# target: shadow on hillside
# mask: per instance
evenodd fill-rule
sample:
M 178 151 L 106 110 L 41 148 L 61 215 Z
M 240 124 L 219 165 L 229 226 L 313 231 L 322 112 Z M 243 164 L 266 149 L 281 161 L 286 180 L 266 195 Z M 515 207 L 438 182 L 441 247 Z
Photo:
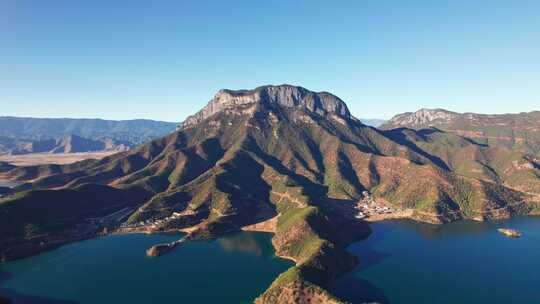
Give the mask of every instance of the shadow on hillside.
M 376 232 L 372 232 L 368 238 L 364 240 L 351 244 L 347 249 L 348 251 L 352 253 L 358 257 L 360 261 L 359 265 L 355 268 L 353 272 L 365 270 L 371 267 L 380 263 L 387 258 L 391 256 L 390 254 L 380 252 L 374 249 L 375 245 L 384 239 L 386 234 L 396 228 L 387 228 L 379 227 Z
M 487 144 L 481 143 L 474 140 L 470 138 L 466 137 L 462 137 L 464 140 L 472 144 L 480 146 L 485 148 L 490 146 Z
M 370 303 L 390 304 L 390 302 L 382 290 L 366 280 L 361 278 L 351 276 L 345 280 L 341 280 L 333 286 L 332 291 L 341 299 L 353 304 Z
M 437 133 L 448 133 L 440 129 L 433 127 L 429 127 L 431 128 L 421 129 L 416 131 L 418 135 L 422 136 L 423 138 L 427 140 L 427 137 L 432 134 Z M 489 147 L 489 145 L 482 143 L 478 142 L 475 140 L 471 138 L 461 135 L 454 133 L 450 133 L 452 134 L 460 137 L 466 141 L 471 144 L 476 145 L 483 147 Z
M 355 189 L 357 193 L 361 193 L 367 190 L 362 184 L 359 179 L 356 173 L 353 165 L 353 161 L 343 152 L 338 152 L 338 165 L 339 171 L 344 179 L 348 181 Z
M 276 158 L 262 151 L 255 143 L 249 142 L 248 146 L 253 153 L 254 153 L 280 174 L 284 175 L 288 177 L 297 185 L 303 187 L 303 194 L 307 196 L 311 199 L 327 196 L 326 195 L 328 191 L 328 187 L 317 184 L 311 181 L 303 175 L 300 175 L 290 170 L 286 167 Z
M 270 195 L 271 187 L 261 177 L 265 168 L 255 161 L 246 153 L 238 153 L 229 163 L 222 165 L 225 172 L 216 178 L 216 188 L 230 196 L 230 200 L 233 204 L 232 209 L 238 213 L 232 216 L 242 225 L 250 225 L 267 220 L 277 215 L 276 207 L 270 201 Z M 252 216 L 245 216 L 245 214 L 251 214 Z M 241 210 L 246 212 L 237 212 Z
M 410 140 L 405 133 L 406 130 L 414 132 L 419 136 L 425 139 L 425 136 L 435 132 L 442 132 L 435 129 L 430 129 L 424 130 L 424 133 L 420 133 L 411 129 L 403 128 L 399 128 L 397 129 L 393 129 L 386 131 L 374 129 L 382 135 L 390 139 L 399 144 L 407 147 L 416 153 L 431 161 L 433 163 L 439 167 L 445 170 L 451 170 L 447 165 L 442 159 L 423 150 Z M 430 132 L 432 133 L 425 133 Z
M 39 296 L 27 295 L 17 292 L 7 288 L 2 288 L 1 285 L 13 277 L 12 273 L 6 272 L 0 272 L 0 303 L 13 304 L 78 304 L 74 301 L 54 299 Z
M 320 207 L 324 207 L 328 212 L 336 213 L 341 216 L 349 220 L 353 220 L 358 221 L 354 217 L 357 213 L 356 206 L 358 201 L 350 199 L 340 199 L 325 197 L 321 197 L 323 198 L 318 198 L 311 203 Z
M 384 291 L 369 281 L 361 277 L 361 272 L 382 262 L 392 255 L 380 252 L 373 248 L 377 243 L 384 239 L 386 233 L 393 228 L 386 229 L 378 229 L 376 233 L 372 233 L 367 239 L 354 243 L 348 247 L 348 251 L 359 257 L 359 265 L 354 269 L 337 280 L 331 287 L 332 292 L 341 298 L 353 304 L 360 303 L 376 303 L 387 304 L 391 303 L 384 293 Z

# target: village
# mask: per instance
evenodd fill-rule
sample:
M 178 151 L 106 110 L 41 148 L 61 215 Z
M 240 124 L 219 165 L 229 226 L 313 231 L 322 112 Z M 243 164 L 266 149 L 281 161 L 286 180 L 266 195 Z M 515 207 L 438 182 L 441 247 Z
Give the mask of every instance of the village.
M 142 230 L 154 230 L 158 229 L 168 222 L 187 215 L 192 215 L 196 213 L 191 210 L 187 210 L 180 212 L 176 211 L 171 213 L 169 216 L 158 219 L 149 219 L 143 220 L 133 223 L 122 222 L 130 215 L 133 213 L 134 209 L 129 207 L 125 208 L 101 218 L 88 218 L 87 221 L 95 225 L 106 226 L 115 226 L 116 223 L 122 223 L 117 227 L 125 232 L 127 231 Z M 389 216 L 393 214 L 398 214 L 403 210 L 391 206 L 387 203 L 374 199 L 372 195 L 367 191 L 363 191 L 361 199 L 353 206 L 355 212 L 352 215 L 357 219 L 377 218 Z
M 363 219 L 375 215 L 379 215 L 388 214 L 400 211 L 400 209 L 389 206 L 383 202 L 377 201 L 370 195 L 368 191 L 362 191 L 362 199 L 358 201 L 358 202 L 354 208 L 357 212 L 355 218 L 359 219 Z
M 119 228 L 145 228 L 156 229 L 160 227 L 161 225 L 173 220 L 177 219 L 183 216 L 196 214 L 191 210 L 186 210 L 188 211 L 178 212 L 174 212 L 169 216 L 164 218 L 158 219 L 149 219 L 130 224 L 126 223 L 121 224 Z

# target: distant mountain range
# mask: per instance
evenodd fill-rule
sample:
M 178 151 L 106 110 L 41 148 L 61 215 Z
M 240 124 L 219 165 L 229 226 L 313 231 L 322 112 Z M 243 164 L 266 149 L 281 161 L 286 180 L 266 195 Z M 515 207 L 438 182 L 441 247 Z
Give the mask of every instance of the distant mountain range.
M 369 126 L 376 127 L 378 127 L 388 122 L 388 120 L 382 119 L 366 119 L 360 118 L 359 120 L 363 123 Z
M 75 153 L 101 151 L 128 151 L 134 144 L 127 142 L 122 143 L 111 139 L 95 140 L 85 138 L 75 135 L 66 135 L 56 139 L 52 139 L 35 141 L 22 141 L 18 140 L 14 148 L 9 149 L 10 145 L 2 145 L 10 154 L 15 155 L 35 153 Z
M 368 204 L 393 209 L 391 216 L 438 224 L 464 219 L 485 220 L 540 213 L 540 155 L 534 140 L 539 120 L 536 112 L 504 116 L 461 114 L 440 110 L 426 110 L 398 115 L 380 129 L 367 126 L 349 112 L 347 105 L 339 98 L 327 92 L 313 92 L 296 85 L 261 86 L 251 90 L 220 90 L 203 109 L 187 118 L 175 132 L 123 152 L 97 160 L 88 160 L 67 165 L 50 165 L 15 167 L 0 163 L 1 177 L 25 182 L 0 202 L 0 259 L 7 260 L 44 250 L 52 246 L 113 231 L 142 232 L 188 231 L 187 240 L 209 238 L 261 224 L 274 233 L 272 241 L 277 255 L 295 260 L 295 265 L 277 278 L 256 300 L 256 304 L 291 303 L 342 303 L 327 290 L 337 276 L 354 268 L 358 261 L 345 249 L 351 242 L 367 236 L 370 230 L 359 211 Z
M 135 146 L 170 133 L 175 130 L 177 123 L 148 120 L 133 120 L 119 121 L 96 119 L 64 119 L 42 118 L 0 117 L 0 154 L 56 153 L 68 153 L 98 151 L 125 151 Z
M 0 117 L 0 154 L 7 154 L 16 155 L 36 153 L 74 153 L 104 151 L 111 151 L 115 152 L 126 151 L 135 146 L 170 133 L 176 129 L 177 123 L 149 120 L 131 120 L 119 121 L 96 119 L 73 119 L 5 117 Z M 360 119 L 367 125 L 376 127 L 387 121 L 379 119 Z
M 512 114 L 487 114 L 465 113 L 458 113 L 442 109 L 421 109 L 412 113 L 410 112 L 396 115 L 386 123 L 379 127 L 383 129 L 406 128 L 417 129 L 434 128 L 465 137 L 479 144 L 501 146 L 534 154 L 539 156 L 540 150 L 540 111 Z

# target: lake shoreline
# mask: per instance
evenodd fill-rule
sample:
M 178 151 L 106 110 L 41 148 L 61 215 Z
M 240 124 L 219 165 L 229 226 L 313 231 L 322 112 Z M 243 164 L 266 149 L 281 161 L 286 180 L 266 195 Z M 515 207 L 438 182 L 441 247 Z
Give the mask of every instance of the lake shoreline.
M 353 303 L 401 303 L 408 304 L 439 303 L 443 304 L 460 303 L 466 304 L 503 301 L 522 304 L 534 303 L 533 299 L 540 299 L 540 294 L 532 282 L 540 268 L 534 262 L 540 252 L 540 248 L 535 241 L 540 237 L 540 223 L 537 216 L 521 216 L 508 219 L 480 222 L 472 220 L 464 220 L 442 225 L 422 224 L 410 219 L 390 219 L 369 224 L 373 231 L 368 239 L 351 244 L 347 249 L 362 261 L 356 269 L 337 279 L 331 290 L 336 296 Z M 525 232 L 523 238 L 507 238 L 498 231 L 502 226 Z M 467 290 L 466 296 L 453 293 L 447 288 L 448 284 L 453 284 L 461 290 Z M 487 283 L 499 287 L 495 293 L 486 293 L 491 288 L 484 288 Z M 351 286 L 356 286 L 357 293 L 353 292 Z
M 145 254 L 145 249 L 151 245 L 174 241 L 178 236 L 162 234 L 112 234 L 81 242 L 77 242 L 32 258 L 2 264 L 2 270 L 13 274 L 3 282 L 0 296 L 5 297 L 11 295 L 38 295 L 44 299 L 53 299 L 71 301 L 82 304 L 93 303 L 104 303 L 109 304 L 122 302 L 139 303 L 159 302 L 164 303 L 216 303 L 218 299 L 226 303 L 246 303 L 251 302 L 270 285 L 275 278 L 290 267 L 292 263 L 277 257 L 271 244 L 271 237 L 268 233 L 248 232 L 239 232 L 212 240 L 183 243 L 171 253 L 156 259 L 148 258 Z M 79 287 L 82 284 L 89 287 L 81 291 Z M 103 281 L 115 284 L 96 284 Z M 49 279 L 49 275 L 54 275 L 54 280 Z M 231 281 L 232 272 L 236 277 Z M 208 276 L 212 276 L 213 280 L 209 281 Z M 237 289 L 239 283 L 243 288 Z
M 109 231 L 105 233 L 101 230 L 81 235 L 73 235 L 65 238 L 57 237 L 47 240 L 43 242 L 39 240 L 30 240 L 26 242 L 21 242 L 15 247 L 11 247 L 1 253 L 0 258 L 0 265 L 5 262 L 17 260 L 31 257 L 47 251 L 53 250 L 65 245 L 86 240 L 110 235 L 143 234 L 151 235 L 156 234 L 176 234 L 184 233 L 188 235 L 197 228 L 197 225 L 181 229 L 173 229 L 165 231 L 151 231 L 143 227 L 139 228 L 131 228 L 129 229 L 121 228 Z M 432 223 L 421 221 L 414 217 L 409 216 L 409 212 L 402 212 L 399 214 L 382 214 L 362 219 L 371 226 L 371 224 L 389 222 L 401 220 L 406 220 L 420 225 L 424 224 L 442 226 L 462 221 L 468 221 L 480 223 L 496 223 L 522 217 L 540 217 L 540 214 L 533 214 L 517 216 L 508 218 L 490 219 L 481 221 L 474 219 L 462 219 L 447 223 Z M 264 222 L 259 223 L 243 227 L 234 233 L 243 231 L 250 232 L 261 232 L 275 234 L 275 228 L 257 228 L 260 223 L 277 222 L 277 216 Z M 278 257 L 298 263 L 298 260 L 293 257 L 287 256 L 278 256 Z M 13 249 L 15 253 L 9 251 Z

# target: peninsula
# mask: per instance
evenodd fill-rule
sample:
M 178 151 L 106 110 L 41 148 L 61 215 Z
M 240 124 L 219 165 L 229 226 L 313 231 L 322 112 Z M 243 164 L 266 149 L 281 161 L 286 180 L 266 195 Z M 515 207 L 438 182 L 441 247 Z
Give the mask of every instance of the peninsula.
M 347 245 L 370 235 L 368 220 L 397 217 L 438 224 L 464 219 L 485 220 L 507 218 L 516 215 L 540 214 L 540 153 L 530 141 L 519 146 L 477 141 L 461 134 L 439 128 L 417 129 L 404 127 L 379 129 L 365 125 L 351 114 L 343 100 L 327 92 L 315 92 L 292 85 L 268 85 L 249 90 L 220 90 L 205 107 L 181 123 L 173 133 L 129 150 L 98 159 L 92 159 L 66 165 L 0 166 L 0 178 L 22 182 L 0 200 L 0 254 L 4 260 L 14 259 L 72 241 L 112 232 L 187 232 L 186 240 L 211 238 L 242 229 L 262 229 L 274 232 L 272 242 L 277 255 L 295 260 L 295 265 L 277 278 L 257 299 L 255 303 L 342 303 L 327 290 L 335 278 L 354 268 L 360 261 L 346 250 Z M 174 248 L 174 243 L 151 247 L 148 254 L 154 257 Z

